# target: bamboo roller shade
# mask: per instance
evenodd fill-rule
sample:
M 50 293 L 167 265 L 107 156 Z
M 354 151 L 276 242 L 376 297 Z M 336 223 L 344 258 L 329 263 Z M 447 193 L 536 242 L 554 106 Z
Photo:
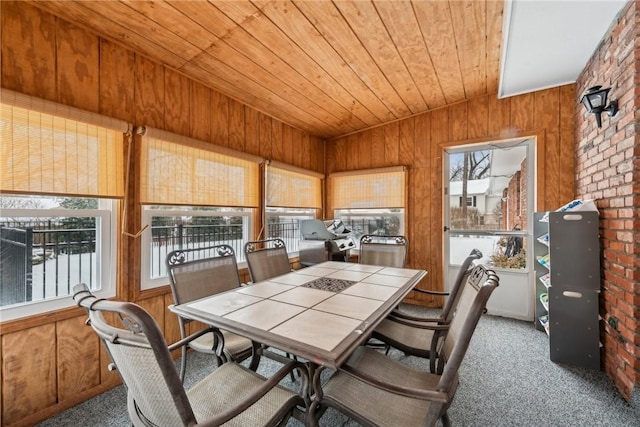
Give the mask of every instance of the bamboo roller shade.
M 145 204 L 156 204 L 206 206 L 222 206 L 256 208 L 259 204 L 259 161 L 255 161 L 249 156 L 238 157 L 223 153 L 210 144 L 177 135 L 169 136 L 166 132 L 150 130 L 142 138 L 141 171 L 140 182 L 141 202 Z
M 266 194 L 267 206 L 272 207 L 299 208 L 303 208 L 322 209 L 322 179 L 323 175 L 311 172 L 301 170 L 297 170 L 277 163 L 272 163 L 267 166 L 266 183 Z
M 329 175 L 329 196 L 333 209 L 361 209 L 384 208 L 404 208 L 406 204 L 405 190 L 406 176 L 406 168 L 402 167 L 352 171 Z
M 127 123 L 9 91 L 3 89 L 0 117 L 0 146 L 2 153 L 0 164 L 0 192 L 14 194 L 53 194 L 57 195 L 120 198 L 124 197 L 124 162 L 123 155 L 124 133 L 130 128 Z

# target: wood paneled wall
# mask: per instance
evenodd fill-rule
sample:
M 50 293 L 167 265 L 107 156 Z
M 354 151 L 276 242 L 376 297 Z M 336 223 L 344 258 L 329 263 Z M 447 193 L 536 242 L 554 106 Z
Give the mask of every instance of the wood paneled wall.
M 443 170 L 443 151 L 446 147 L 532 136 L 537 138 L 536 154 L 537 178 L 536 210 L 555 209 L 574 198 L 574 140 L 573 119 L 576 104 L 574 84 L 505 99 L 489 96 L 480 98 L 423 114 L 327 142 L 326 152 L 327 173 L 349 170 L 404 165 L 409 168 L 409 204 L 406 216 L 406 233 L 410 241 L 409 266 L 427 269 L 429 273 L 419 286 L 425 289 L 442 289 L 443 285 Z M 408 300 L 419 304 L 439 306 L 441 301 L 414 293 Z M 326 206 L 328 214 L 333 211 L 332 206 Z
M 156 127 L 223 146 L 321 172 L 325 170 L 325 160 L 328 172 L 406 164 L 410 169 L 410 201 L 407 220 L 407 233 L 411 241 L 410 264 L 428 269 L 430 274 L 421 286 L 438 289 L 442 282 L 442 150 L 445 146 L 527 135 L 537 135 L 539 186 L 537 209 L 553 209 L 573 198 L 573 116 L 576 102 L 573 85 L 502 100 L 485 97 L 390 124 L 329 142 L 325 159 L 323 141 L 289 126 L 200 84 L 171 69 L 23 3 L 3 0 L 0 5 L 2 55 L 1 74 L 2 87 L 142 125 Z M 117 374 L 106 370 L 108 357 L 89 328 L 83 326 L 84 313 L 76 308 L 0 324 L 2 425 L 31 425 L 120 383 Z M 118 294 L 120 298 L 134 300 L 147 309 L 163 327 L 168 342 L 178 338 L 177 320 L 166 308 L 171 299 L 167 288 L 139 293 L 139 240 L 122 236 L 119 246 Z M 132 196 L 127 207 L 127 231 L 134 233 L 140 228 L 140 209 L 135 190 L 137 172 L 134 161 L 130 174 Z
M 289 126 L 198 83 L 171 69 L 22 2 L 2 1 L 0 5 L 2 55 L 1 85 L 5 88 L 124 120 L 134 124 L 159 128 L 226 147 L 320 172 L 324 172 L 324 141 Z M 2 363 L 0 385 L 2 409 L 2 425 L 31 425 L 108 389 L 119 383 L 118 375 L 106 369 L 108 358 L 93 331 L 83 325 L 85 316 L 81 309 L 75 308 L 1 324 L 0 341 Z M 139 239 L 122 236 L 119 245 L 118 297 L 135 301 L 147 309 L 162 326 L 169 343 L 177 340 L 179 335 L 176 317 L 166 309 L 172 298 L 167 287 L 144 293 L 139 293 L 140 249 Z M 130 198 L 127 208 L 127 231 L 134 233 L 140 228 L 140 208 L 135 190 L 138 171 L 133 161 L 130 173 Z

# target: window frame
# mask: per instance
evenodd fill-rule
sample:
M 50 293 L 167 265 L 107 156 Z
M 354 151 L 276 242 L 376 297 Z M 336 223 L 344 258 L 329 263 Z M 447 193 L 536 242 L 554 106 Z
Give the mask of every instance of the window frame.
M 142 232 L 141 242 L 140 287 L 142 292 L 158 288 L 169 284 L 169 279 L 168 275 L 156 277 L 151 277 L 151 265 L 152 257 L 150 251 L 152 234 L 151 230 L 153 217 L 163 217 L 174 218 L 184 216 L 212 217 L 233 216 L 243 217 L 243 237 L 240 246 L 240 250 L 236 250 L 236 257 L 238 268 L 246 268 L 246 263 L 242 249 L 247 241 L 253 240 L 252 235 L 255 219 L 255 209 L 247 208 L 235 208 L 220 206 L 208 206 L 205 208 L 220 209 L 228 209 L 223 211 L 203 210 L 197 210 L 190 206 L 172 205 L 144 205 L 142 211 L 142 228 L 148 227 L 148 231 Z M 165 268 L 165 261 L 163 258 L 160 262 L 160 268 Z M 217 243 L 212 241 L 212 245 Z
M 394 167 L 380 168 L 346 171 L 330 174 L 327 179 L 328 185 L 328 203 L 330 211 L 335 219 L 340 219 L 347 224 L 351 224 L 350 216 L 368 217 L 399 217 L 400 226 L 397 234 L 406 235 L 407 230 L 408 188 L 409 180 L 408 171 L 405 166 L 396 166 Z M 356 244 L 355 254 L 359 252 L 359 239 L 362 234 L 355 231 L 352 235 Z M 383 182 L 390 178 L 391 182 Z M 356 196 L 351 198 L 355 191 Z
M 91 291 L 99 298 L 111 298 L 116 296 L 116 279 L 118 239 L 117 233 L 118 227 L 118 221 L 119 199 L 99 199 L 99 205 L 97 209 L 74 209 L 56 208 L 52 209 L 40 208 L 2 209 L 2 216 L 22 218 L 81 217 L 91 217 L 100 218 L 99 225 L 96 225 L 96 255 L 100 249 L 99 257 L 96 257 L 96 277 L 99 288 Z M 71 294 L 51 297 L 40 300 L 15 304 L 0 308 L 0 316 L 3 322 L 46 313 L 57 310 L 76 306 Z M 44 198 L 51 198 L 47 196 L 34 196 Z M 19 194 L 11 197 L 19 197 Z
M 299 231 L 299 221 L 297 236 L 272 236 L 269 232 L 269 219 L 276 217 L 297 217 L 301 219 L 317 219 L 319 214 L 322 210 L 323 188 L 325 175 L 315 171 L 294 166 L 271 160 L 266 160 L 264 168 L 264 185 L 263 194 L 265 195 L 264 222 L 265 231 L 263 235 L 267 238 L 281 238 L 285 243 L 289 257 L 299 256 L 299 242 L 302 237 Z
M 466 200 L 467 206 L 468 207 L 477 207 L 477 199 L 475 195 L 470 195 L 472 196 L 467 196 L 467 202 Z M 462 201 L 462 196 L 459 196 L 459 207 L 461 207 L 463 206 Z
M 400 225 L 397 235 L 405 235 L 406 225 L 405 223 L 406 219 L 406 208 L 372 208 L 368 209 L 362 208 L 363 209 L 334 209 L 334 219 L 339 219 L 343 221 L 348 228 L 351 223 L 350 217 L 378 217 L 382 216 L 387 217 L 398 217 Z M 352 250 L 357 251 L 359 250 L 360 242 L 360 237 L 365 234 L 371 234 L 369 233 L 362 233 L 358 234 L 358 231 L 352 230 L 353 234 L 352 235 L 356 244 L 356 248 Z M 392 210 L 398 210 L 401 212 L 379 212 L 387 209 Z M 344 212 L 346 211 L 352 211 L 350 212 Z
M 269 218 L 278 217 L 305 217 L 304 219 L 317 219 L 319 209 L 309 208 L 286 208 L 266 207 L 265 212 L 265 230 L 266 228 L 265 234 L 266 238 L 279 237 L 285 241 L 286 246 L 289 257 L 299 256 L 299 247 L 295 247 L 287 244 L 288 239 L 278 236 L 270 236 L 268 232 Z M 298 243 L 302 239 L 302 235 L 298 235 Z M 310 215 L 305 216 L 304 213 L 309 213 Z M 278 209 L 278 211 L 273 211 L 274 209 Z
M 2 195 L 8 197 L 33 197 L 44 199 L 59 197 L 69 197 L 98 200 L 98 209 L 32 208 L 3 210 L 3 216 L 10 215 L 15 218 L 66 217 L 92 217 L 101 218 L 96 223 L 96 252 L 101 251 L 96 263 L 96 296 L 103 298 L 115 297 L 117 293 L 117 278 L 119 239 L 119 221 L 125 198 L 125 169 L 124 150 L 126 137 L 131 136 L 132 125 L 128 122 L 22 93 L 0 88 L 0 105 L 2 112 L 2 147 L 5 154 L 0 181 Z M 70 295 L 35 301 L 20 303 L 0 308 L 1 321 L 19 319 L 23 317 L 46 314 L 52 311 L 76 306 Z M 22 169 L 25 159 L 38 179 Z M 20 179 L 12 180 L 13 176 L 20 178 L 27 176 L 27 180 Z

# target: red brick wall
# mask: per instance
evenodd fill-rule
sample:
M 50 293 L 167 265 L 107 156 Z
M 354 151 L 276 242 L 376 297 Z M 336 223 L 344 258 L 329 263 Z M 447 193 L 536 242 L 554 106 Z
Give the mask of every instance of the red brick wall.
M 511 230 L 516 225 L 522 230 L 521 200 L 520 185 L 522 175 L 519 171 L 514 174 L 509 183 L 507 188 L 508 196 L 506 203 L 509 214 L 508 217 L 507 230 Z
M 522 230 L 527 230 L 527 218 L 526 213 L 528 212 L 527 203 L 527 161 L 526 159 L 521 162 L 520 170 L 513 175 L 503 193 L 503 197 L 502 208 L 502 226 L 504 230 L 510 230 L 517 225 Z M 507 209 L 509 213 L 507 216 Z
M 531 208 L 527 204 L 527 172 L 528 174 L 527 165 L 527 161 L 526 159 L 522 161 L 520 169 L 521 175 L 519 181 L 520 186 L 519 190 L 520 196 L 520 228 L 523 230 L 527 230 L 527 212 L 531 212 Z
M 631 399 L 632 393 L 637 392 L 640 381 L 640 118 L 638 111 L 640 104 L 640 1 L 634 0 L 625 6 L 604 37 L 577 81 L 576 95 L 580 96 L 587 88 L 596 85 L 611 87 L 610 99 L 618 99 L 620 111 L 613 118 L 603 113 L 602 128 L 597 128 L 595 117 L 578 104 L 575 116 L 575 131 L 576 197 L 582 199 L 595 199 L 600 213 L 600 226 L 602 273 L 600 312 L 604 320 L 601 324 L 601 339 L 604 345 L 604 368 L 627 399 Z

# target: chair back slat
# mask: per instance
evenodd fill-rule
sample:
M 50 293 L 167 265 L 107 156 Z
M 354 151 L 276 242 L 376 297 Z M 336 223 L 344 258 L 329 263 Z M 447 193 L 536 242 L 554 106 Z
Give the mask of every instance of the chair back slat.
M 90 324 L 105 345 L 127 389 L 129 400 L 134 403 L 138 416 L 150 425 L 166 425 L 183 426 L 196 424 L 195 417 L 161 331 L 152 317 L 142 308 L 132 303 L 100 300 L 88 292 L 86 285 L 77 285 L 74 289 L 74 300 L 88 311 Z M 107 324 L 102 312 L 112 312 L 117 314 L 122 323 L 122 327 Z
M 457 305 L 462 293 L 461 291 L 464 287 L 464 285 L 468 279 L 474 267 L 473 262 L 482 258 L 482 253 L 477 249 L 473 249 L 463 262 L 460 268 L 445 304 L 442 310 L 441 315 L 445 323 L 449 323 L 451 320 L 454 310 L 453 310 Z
M 284 240 L 276 238 L 277 239 L 270 239 L 247 242 L 244 248 L 245 255 L 251 279 L 254 283 L 269 279 L 281 275 L 285 274 L 291 271 L 291 267 Z
M 469 274 L 462 290 L 460 298 L 454 310 L 449 328 L 439 350 L 438 371 L 440 372 L 444 366 L 441 376 L 445 377 L 447 370 L 456 371 L 463 358 L 478 321 L 485 309 L 489 297 L 499 283 L 499 278 L 494 272 L 483 265 L 476 265 Z M 450 373 L 449 377 L 454 374 Z
M 228 245 L 216 245 L 200 248 L 195 248 L 173 251 L 168 254 L 166 261 L 169 274 L 171 287 L 175 304 L 181 304 L 236 288 L 240 286 L 240 281 L 236 258 L 232 247 Z
M 182 425 L 186 422 L 183 418 L 178 408 L 173 402 L 172 395 L 168 387 L 161 385 L 165 381 L 163 373 L 158 363 L 154 363 L 154 354 L 147 349 L 104 341 L 109 353 L 126 385 L 128 392 L 134 401 L 138 412 L 154 425 Z
M 389 267 L 404 268 L 406 264 L 406 260 L 408 249 L 408 240 L 403 236 L 373 235 L 363 235 L 360 240 L 359 260 L 359 264 L 375 265 Z

